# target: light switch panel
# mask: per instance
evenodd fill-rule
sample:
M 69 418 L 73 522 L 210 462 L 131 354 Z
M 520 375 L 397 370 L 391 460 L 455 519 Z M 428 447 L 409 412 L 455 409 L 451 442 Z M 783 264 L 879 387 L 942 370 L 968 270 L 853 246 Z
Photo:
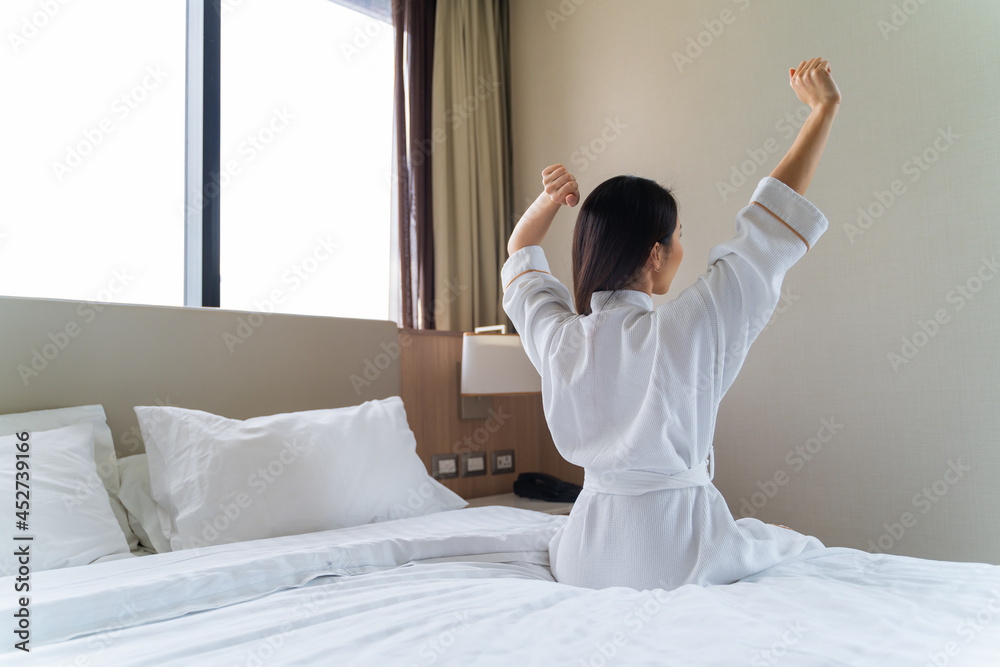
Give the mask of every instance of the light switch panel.
M 455 478 L 459 476 L 458 469 L 458 456 L 454 454 L 438 454 L 432 456 L 431 466 L 432 468 L 431 475 L 436 479 L 442 479 Z
M 461 474 L 463 477 L 485 475 L 487 474 L 486 465 L 486 456 L 485 452 L 466 452 L 461 455 Z

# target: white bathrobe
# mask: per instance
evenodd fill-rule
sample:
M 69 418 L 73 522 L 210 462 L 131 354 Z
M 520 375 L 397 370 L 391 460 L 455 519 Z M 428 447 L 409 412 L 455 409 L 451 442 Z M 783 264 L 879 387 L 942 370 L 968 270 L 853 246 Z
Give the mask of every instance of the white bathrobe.
M 723 497 L 710 481 L 714 473 L 713 437 L 719 403 L 737 376 L 749 347 L 776 307 L 784 274 L 827 229 L 827 219 L 817 208 L 780 181 L 767 177 L 760 182 L 750 202 L 736 217 L 737 237 L 711 249 L 708 271 L 673 300 L 654 309 L 650 296 L 634 289 L 593 293 L 590 316 L 575 315 L 569 290 L 551 274 L 541 246 L 528 246 L 514 253 L 502 267 L 503 306 L 520 334 L 527 355 L 541 375 L 544 413 L 555 444 L 563 458 L 585 469 L 585 484 L 568 520 L 550 542 L 551 569 L 557 581 L 592 588 L 626 586 L 638 589 L 671 589 L 690 583 L 705 585 L 737 582 L 790 558 L 819 556 L 825 548 L 818 539 L 748 517 L 735 521 Z

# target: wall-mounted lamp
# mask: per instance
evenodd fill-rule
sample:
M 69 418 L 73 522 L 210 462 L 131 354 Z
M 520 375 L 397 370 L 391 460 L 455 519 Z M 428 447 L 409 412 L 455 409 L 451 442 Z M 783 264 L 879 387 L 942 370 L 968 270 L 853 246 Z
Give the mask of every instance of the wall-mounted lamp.
M 492 327 L 477 327 L 474 333 L 464 333 L 462 359 L 460 370 L 461 419 L 486 419 L 489 415 L 488 410 L 494 405 L 491 396 L 541 393 L 541 378 L 524 351 L 519 335 L 507 334 L 505 324 Z

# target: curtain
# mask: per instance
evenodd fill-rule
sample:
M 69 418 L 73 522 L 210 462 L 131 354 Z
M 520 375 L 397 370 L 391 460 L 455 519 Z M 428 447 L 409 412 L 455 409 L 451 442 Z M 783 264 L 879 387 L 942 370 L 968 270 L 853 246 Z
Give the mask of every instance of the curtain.
M 434 223 L 433 244 L 435 294 L 432 307 L 437 329 L 470 331 L 475 327 L 509 322 L 503 310 L 499 271 L 506 258 L 506 244 L 513 226 L 509 93 L 508 8 L 507 0 L 445 0 L 438 4 L 435 31 L 431 144 Z
M 434 253 L 432 219 L 431 166 L 430 136 L 431 132 L 431 81 L 434 52 L 434 37 L 436 0 L 392 0 L 392 15 L 395 34 L 395 71 L 394 90 L 397 186 L 397 238 L 399 250 L 399 288 L 396 321 L 402 328 L 434 329 Z

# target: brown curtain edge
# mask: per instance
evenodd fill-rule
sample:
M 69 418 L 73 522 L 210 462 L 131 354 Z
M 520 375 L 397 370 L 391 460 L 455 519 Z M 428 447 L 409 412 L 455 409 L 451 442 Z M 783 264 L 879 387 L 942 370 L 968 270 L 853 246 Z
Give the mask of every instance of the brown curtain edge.
M 432 141 L 431 98 L 436 0 L 392 0 L 392 13 L 395 36 L 394 114 L 397 139 L 396 159 L 398 186 L 398 228 L 401 296 L 398 322 L 403 328 L 434 329 L 434 266 L 431 165 Z

